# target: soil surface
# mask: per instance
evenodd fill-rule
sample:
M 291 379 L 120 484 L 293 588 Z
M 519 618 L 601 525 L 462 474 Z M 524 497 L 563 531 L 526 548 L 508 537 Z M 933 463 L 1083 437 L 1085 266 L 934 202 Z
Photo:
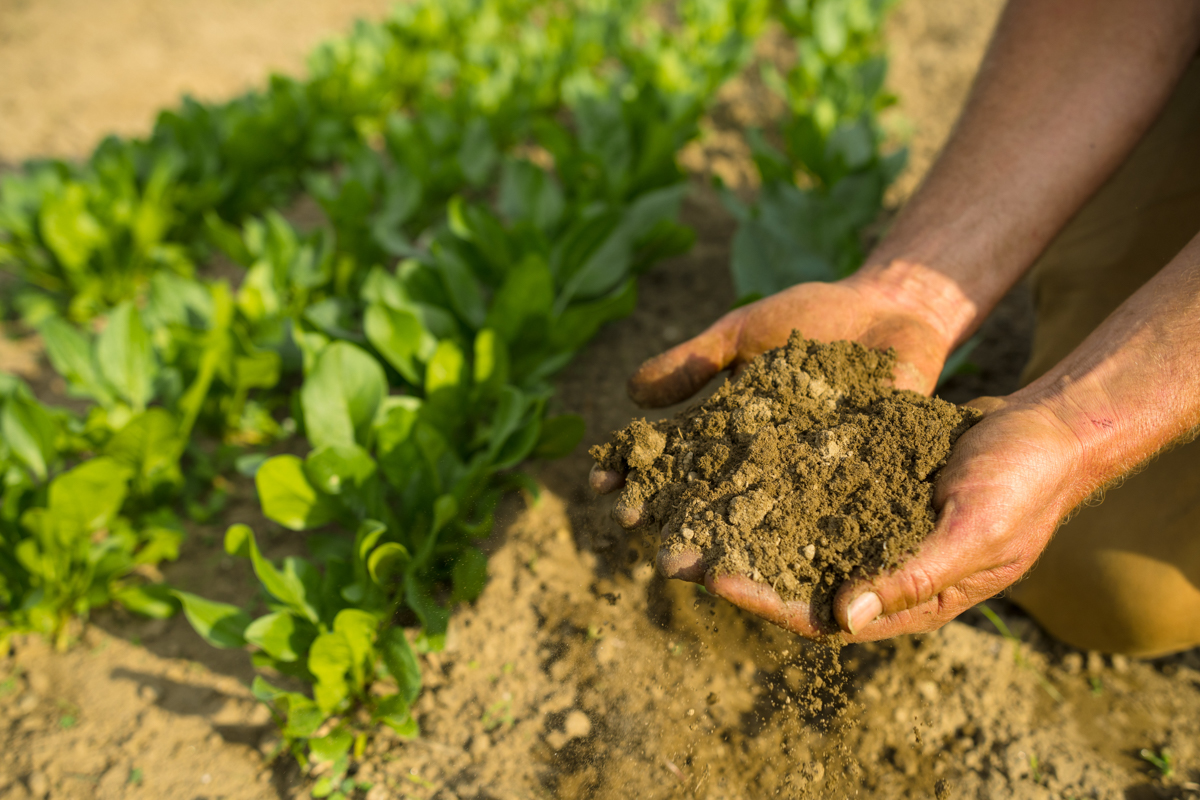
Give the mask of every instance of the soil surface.
M 710 398 L 672 418 L 652 424 L 640 418 L 590 452 L 601 468 L 626 475 L 626 485 L 616 508 L 618 521 L 633 511 L 640 523 L 659 531 L 663 546 L 674 552 L 700 552 L 710 573 L 744 575 L 771 586 L 783 599 L 810 602 L 816 621 L 832 625 L 832 596 L 856 569 L 872 573 L 899 566 L 934 528 L 933 485 L 956 440 L 979 416 L 978 412 L 909 391 L 891 389 L 895 353 L 873 351 L 853 342 L 816 343 L 793 333 L 787 345 L 757 356 L 738 377 L 727 380 Z
M 541 499 L 510 497 L 490 541 L 489 583 L 478 601 L 455 612 L 445 652 L 422 659 L 428 688 L 417 705 L 423 738 L 407 743 L 380 735 L 355 774 L 370 800 L 480 798 L 842 798 L 1180 798 L 1200 796 L 1200 651 L 1144 662 L 1075 651 L 1047 639 L 1029 619 L 1003 600 L 988 601 L 1012 639 L 974 610 L 935 634 L 843 649 L 839 660 L 687 584 L 662 580 L 651 567 L 652 543 L 626 534 L 609 518 L 613 499 L 593 497 L 585 483 L 591 459 L 583 449 L 540 470 Z M 75 649 L 58 655 L 31 638 L 0 660 L 0 798 L 286 799 L 305 797 L 311 779 L 270 756 L 278 743 L 261 707 L 249 701 L 250 664 L 246 652 L 213 650 L 181 620 L 147 621 L 108 611 L 97 615 Z M 356 10 L 384 3 L 101 0 L 0 1 L 0 161 L 47 153 L 83 157 L 103 132 L 145 130 L 157 110 L 185 87 L 219 98 L 258 84 L 267 66 L 293 69 L 316 38 L 335 33 Z M 592 446 L 642 413 L 625 397 L 625 380 L 643 360 L 701 331 L 734 301 L 727 269 L 733 222 L 700 181 L 684 212 L 700 236 L 694 251 L 645 276 L 636 314 L 610 327 L 559 377 L 556 410 L 583 414 Z M 903 199 L 953 123 L 1000 0 L 902 0 L 892 21 L 893 84 L 915 131 L 912 164 L 894 198 Z M 1029 337 L 1028 299 L 1018 291 L 985 327 L 972 372 L 955 377 L 944 391 L 955 401 L 1013 390 Z M 222 553 L 220 525 L 192 527 L 183 559 L 163 570 L 179 587 L 230 602 L 250 602 L 255 588 L 245 564 Z M 258 518 L 251 485 L 235 482 L 228 521 L 251 523 L 271 558 L 302 551 L 302 540 Z M 35 341 L 2 339 L 4 357 L 34 376 L 44 368 Z M 746 174 L 740 144 L 727 136 L 696 158 L 718 151 L 731 174 Z M 1139 753 L 1173 753 L 1169 778 Z

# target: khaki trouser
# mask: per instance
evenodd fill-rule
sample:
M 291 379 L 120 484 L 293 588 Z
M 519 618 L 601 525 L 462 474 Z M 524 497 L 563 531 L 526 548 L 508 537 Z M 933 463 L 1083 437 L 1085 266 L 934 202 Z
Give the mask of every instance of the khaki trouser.
M 1011 595 L 1053 635 L 1078 648 L 1151 656 L 1200 645 L 1200 446 L 1199 442 L 1169 450 L 1108 494 L 1101 504 L 1084 508 L 1061 528 L 1029 576 L 1014 587 Z M 1159 120 L 1120 169 L 1066 227 L 1035 266 L 1031 276 L 1038 319 L 1031 358 L 1021 379 L 1027 384 L 1061 360 L 1131 294 L 1152 277 L 1200 231 L 1200 61 L 1189 70 Z

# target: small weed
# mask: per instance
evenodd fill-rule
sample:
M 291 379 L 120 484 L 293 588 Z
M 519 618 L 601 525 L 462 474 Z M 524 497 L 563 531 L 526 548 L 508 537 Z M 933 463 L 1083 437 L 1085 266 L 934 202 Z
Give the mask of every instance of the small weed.
M 511 725 L 515 720 L 512 711 L 512 701 L 511 696 L 507 695 L 501 699 L 495 702 L 487 708 L 481 718 L 485 731 L 491 731 L 503 725 Z
M 1103 693 L 1103 684 L 1100 678 L 1094 676 L 1089 678 L 1090 692 L 1092 696 L 1097 697 Z
M 1034 755 L 1030 755 L 1029 760 L 1031 779 L 1037 784 L 1041 784 L 1046 776 L 1041 771 L 1038 758 Z
M 1022 643 L 1020 639 L 1014 635 L 1003 620 L 991 609 L 986 604 L 980 603 L 978 608 L 1004 638 L 1013 644 L 1014 660 L 1020 666 L 1032 672 L 1043 689 L 1053 700 L 1060 703 L 1064 701 L 1064 697 L 1043 674 L 1025 659 L 1021 647 Z
M 17 680 L 15 676 L 6 679 L 0 682 L 0 697 L 4 697 L 15 692 L 17 687 Z
M 76 716 L 71 714 L 66 714 L 59 718 L 59 724 L 62 729 L 69 729 L 75 726 L 78 721 Z
M 127 781 L 129 785 L 137 786 L 141 784 L 143 780 L 144 774 L 142 768 L 132 768 L 128 776 Z
M 1146 748 L 1141 749 L 1139 754 L 1141 758 L 1154 766 L 1157 770 L 1161 779 L 1166 780 L 1170 779 L 1174 773 L 1173 755 L 1167 748 L 1163 747 L 1156 751 Z

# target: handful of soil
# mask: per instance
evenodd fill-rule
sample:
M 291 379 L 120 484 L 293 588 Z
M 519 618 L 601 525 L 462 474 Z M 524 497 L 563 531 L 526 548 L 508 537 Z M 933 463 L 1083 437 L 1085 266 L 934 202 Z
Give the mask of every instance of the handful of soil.
M 756 357 L 739 377 L 727 381 L 712 397 L 672 418 L 654 424 L 639 419 L 590 452 L 601 468 L 628 473 L 622 503 L 644 505 L 643 524 L 660 524 L 664 548 L 699 551 L 709 572 L 744 575 L 772 586 L 784 600 L 809 600 L 820 619 L 832 621 L 832 596 L 855 569 L 872 572 L 897 567 L 934 528 L 935 515 L 931 502 L 934 481 L 957 438 L 981 417 L 978 411 L 886 385 L 895 364 L 895 353 L 870 350 L 854 342 L 818 343 L 793 332 L 786 345 Z

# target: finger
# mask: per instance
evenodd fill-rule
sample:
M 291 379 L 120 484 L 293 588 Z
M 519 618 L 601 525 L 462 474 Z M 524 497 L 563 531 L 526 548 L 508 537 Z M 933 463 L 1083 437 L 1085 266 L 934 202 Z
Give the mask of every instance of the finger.
M 636 528 L 643 520 L 645 513 L 645 507 L 642 502 L 628 498 L 627 495 L 623 495 L 614 506 L 612 512 L 613 519 L 624 528 L 629 529 Z
M 917 554 L 897 569 L 881 575 L 852 578 L 840 587 L 834 601 L 834 618 L 842 630 L 855 637 L 878 619 L 921 607 L 935 601 L 939 608 L 949 608 L 954 587 L 975 577 L 969 584 L 980 591 L 979 577 L 990 575 L 996 592 L 1005 586 L 997 577 L 1004 572 L 999 566 L 1001 559 L 992 544 L 994 537 L 988 535 L 988 526 L 972 514 L 959 512 L 952 497 L 943 507 L 938 527 L 925 541 Z
M 685 550 L 672 553 L 666 548 L 659 548 L 656 562 L 659 573 L 666 577 L 696 583 L 703 583 L 705 575 L 705 567 L 701 554 L 693 550 Z
M 637 404 L 646 407 L 662 407 L 682 401 L 699 391 L 709 380 L 733 361 L 736 355 L 735 337 L 731 325 L 722 320 L 698 336 L 671 349 L 643 363 L 629 381 L 628 393 Z
M 599 494 L 608 494 L 621 488 L 625 485 L 625 475 L 617 471 L 604 469 L 598 464 L 594 464 L 589 474 L 589 484 L 594 491 Z
M 801 602 L 786 602 L 769 586 L 740 575 L 730 575 L 714 576 L 710 574 L 706 577 L 705 584 L 709 591 L 750 612 L 786 630 L 811 638 L 821 637 L 836 632 L 820 622 L 809 604 Z

